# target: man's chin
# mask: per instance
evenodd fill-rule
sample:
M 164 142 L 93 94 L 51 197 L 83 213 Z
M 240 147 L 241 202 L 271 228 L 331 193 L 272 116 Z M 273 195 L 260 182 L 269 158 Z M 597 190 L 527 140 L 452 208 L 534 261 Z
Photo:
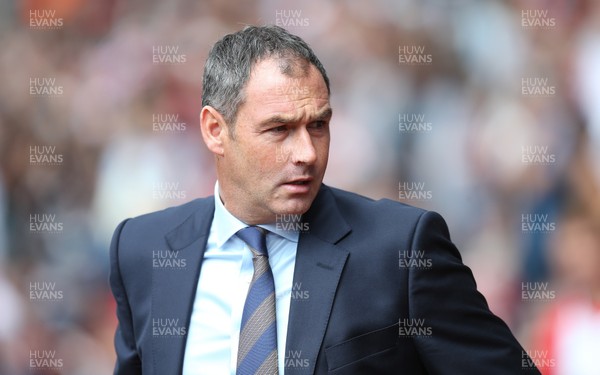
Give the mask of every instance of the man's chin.
M 281 215 L 301 215 L 308 211 L 314 199 L 313 197 L 301 197 L 303 198 L 293 197 L 295 198 L 290 198 L 282 205 L 281 205 L 279 209 L 275 210 L 276 214 Z
M 305 193 L 298 193 L 287 191 L 280 191 L 274 203 L 272 212 L 276 213 L 278 215 L 301 215 L 309 210 L 318 192 L 318 188 L 314 186 L 310 186 L 310 190 Z

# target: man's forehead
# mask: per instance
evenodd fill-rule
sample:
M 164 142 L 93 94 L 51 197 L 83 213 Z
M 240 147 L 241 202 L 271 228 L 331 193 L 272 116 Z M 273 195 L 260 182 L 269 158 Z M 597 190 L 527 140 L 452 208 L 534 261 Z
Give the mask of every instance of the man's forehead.
M 277 117 L 293 119 L 326 117 L 331 111 L 328 95 L 326 92 L 319 96 L 308 93 L 307 95 L 283 95 L 265 91 L 264 95 L 258 95 L 252 94 L 247 103 L 254 108 L 253 112 L 261 113 L 261 117 L 267 118 L 270 117 Z
M 301 99 L 306 96 L 327 100 L 329 99 L 329 92 L 322 76 L 318 69 L 310 63 L 307 67 L 307 71 L 301 75 L 288 75 L 281 72 L 279 61 L 271 59 L 259 62 L 253 70 L 245 89 L 246 93 L 246 99 L 249 96 L 267 96 L 273 99 L 278 95 L 281 99 L 284 97 L 291 100 Z
M 291 122 L 303 119 L 323 117 L 323 113 L 329 111 L 329 94 L 324 79 L 316 67 L 309 63 L 306 67 L 307 71 L 299 76 L 287 75 L 281 72 L 280 61 L 276 59 L 268 59 L 257 63 L 245 89 L 245 99 L 242 107 L 259 117 L 261 122 L 267 121 L 271 118 L 282 120 L 273 122 Z
M 308 108 L 304 107 L 291 109 L 287 111 L 270 111 L 264 114 L 260 124 L 285 123 L 290 123 L 299 122 L 304 120 L 315 121 L 324 121 L 329 120 L 332 114 L 332 110 L 328 103 L 319 109 L 314 107 Z

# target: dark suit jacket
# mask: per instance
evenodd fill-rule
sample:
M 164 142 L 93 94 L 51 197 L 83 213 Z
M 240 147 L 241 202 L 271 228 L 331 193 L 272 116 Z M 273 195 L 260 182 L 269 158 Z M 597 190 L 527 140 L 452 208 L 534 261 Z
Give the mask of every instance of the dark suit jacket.
M 478 291 L 470 269 L 462 263 L 459 252 L 451 242 L 446 224 L 438 214 L 388 200 L 376 201 L 323 185 L 312 206 L 302 219 L 310 226 L 299 237 L 294 277 L 294 285 L 301 285 L 300 298 L 292 298 L 286 348 L 286 374 L 521 374 L 540 374 L 529 366 L 528 357 L 502 320 L 491 313 L 484 298 Z M 214 212 L 214 197 L 209 197 L 125 221 L 115 231 L 110 250 L 111 267 L 110 284 L 117 303 L 118 327 L 114 341 L 118 358 L 114 374 L 147 374 L 164 375 L 181 373 L 188 327 L 204 252 Z M 178 268 L 158 267 L 153 262 L 157 251 L 170 252 L 179 259 Z M 170 318 L 176 334 L 157 337 L 155 327 L 163 325 Z

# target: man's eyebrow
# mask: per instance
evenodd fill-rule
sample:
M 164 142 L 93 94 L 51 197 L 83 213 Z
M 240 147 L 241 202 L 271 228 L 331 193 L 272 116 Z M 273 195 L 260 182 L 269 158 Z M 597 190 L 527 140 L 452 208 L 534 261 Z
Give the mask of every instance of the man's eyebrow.
M 329 107 L 328 107 L 316 116 L 315 121 L 323 121 L 329 119 L 332 115 L 332 109 Z
M 292 116 L 286 116 L 279 114 L 270 117 L 260 122 L 261 125 L 266 125 L 276 123 L 289 123 L 294 122 L 295 118 Z
M 269 124 L 278 123 L 284 124 L 296 122 L 298 119 L 292 116 L 287 116 L 280 114 L 276 114 L 260 122 L 260 124 L 264 126 Z M 311 118 L 311 122 L 316 121 L 323 121 L 329 119 L 332 115 L 332 109 L 329 107 L 319 113 L 313 118 Z

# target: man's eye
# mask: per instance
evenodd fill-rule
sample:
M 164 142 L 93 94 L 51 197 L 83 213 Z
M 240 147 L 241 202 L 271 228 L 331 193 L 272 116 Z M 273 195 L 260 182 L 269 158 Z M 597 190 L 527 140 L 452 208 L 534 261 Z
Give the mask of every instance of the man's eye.
M 312 129 L 313 128 L 316 129 L 320 129 L 325 127 L 326 126 L 326 122 L 324 121 L 316 121 L 311 124 Z
M 271 132 L 280 133 L 286 131 L 287 129 L 285 125 L 281 125 L 281 126 L 274 127 L 270 129 Z

